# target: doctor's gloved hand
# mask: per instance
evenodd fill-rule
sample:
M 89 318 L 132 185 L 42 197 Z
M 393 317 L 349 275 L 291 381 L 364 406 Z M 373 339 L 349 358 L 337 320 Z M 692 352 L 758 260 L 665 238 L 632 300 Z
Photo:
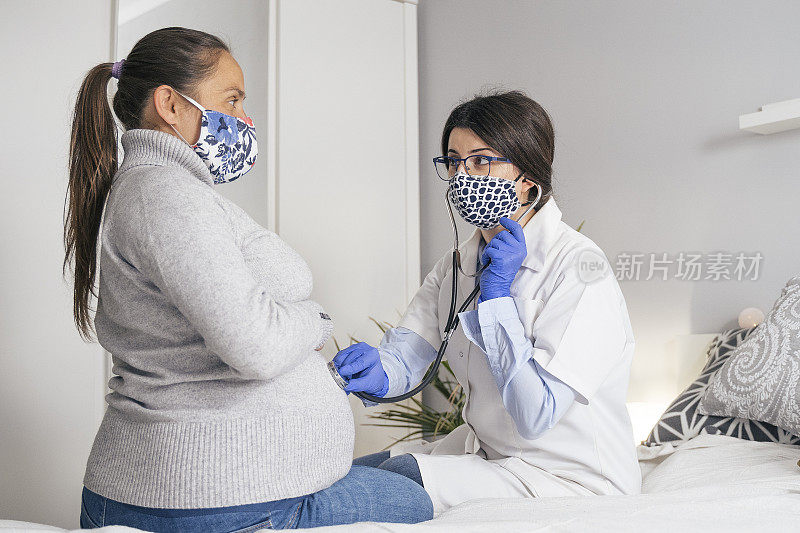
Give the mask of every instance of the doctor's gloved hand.
M 378 350 L 367 343 L 359 342 L 342 350 L 333 358 L 333 362 L 342 378 L 348 382 L 345 388 L 345 392 L 365 392 L 374 396 L 382 397 L 388 392 L 389 380 L 382 366 Z
M 512 283 L 527 254 L 527 250 L 523 230 L 519 223 L 507 217 L 501 217 L 500 224 L 509 231 L 500 231 L 486 246 L 481 257 L 482 265 L 489 261 L 489 266 L 480 274 L 480 294 L 479 303 L 490 299 L 509 296 Z

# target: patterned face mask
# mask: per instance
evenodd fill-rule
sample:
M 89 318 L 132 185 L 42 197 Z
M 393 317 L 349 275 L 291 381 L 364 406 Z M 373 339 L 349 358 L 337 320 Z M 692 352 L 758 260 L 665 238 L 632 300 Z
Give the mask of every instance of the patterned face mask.
M 206 109 L 191 98 L 178 92 L 202 112 L 200 136 L 196 144 L 192 145 L 171 125 L 174 131 L 186 142 L 190 145 L 210 170 L 215 184 L 230 182 L 240 177 L 246 173 L 254 166 L 258 151 L 256 135 L 252 120 L 248 116 L 244 120 L 217 111 Z
M 498 226 L 501 217 L 510 217 L 521 205 L 516 193 L 515 185 L 519 178 L 512 180 L 492 176 L 482 177 L 473 177 L 463 171 L 459 171 L 450 181 L 448 192 L 448 198 L 464 221 L 483 229 L 491 229 Z

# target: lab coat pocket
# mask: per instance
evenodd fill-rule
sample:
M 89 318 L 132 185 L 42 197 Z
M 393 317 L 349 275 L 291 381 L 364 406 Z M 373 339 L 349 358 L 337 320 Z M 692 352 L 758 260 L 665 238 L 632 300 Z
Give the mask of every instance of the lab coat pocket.
M 533 332 L 533 327 L 536 320 L 540 314 L 544 304 L 543 300 L 535 298 L 517 297 L 513 297 L 518 312 L 521 323 L 523 324 L 525 336 L 532 342 L 534 341 Z

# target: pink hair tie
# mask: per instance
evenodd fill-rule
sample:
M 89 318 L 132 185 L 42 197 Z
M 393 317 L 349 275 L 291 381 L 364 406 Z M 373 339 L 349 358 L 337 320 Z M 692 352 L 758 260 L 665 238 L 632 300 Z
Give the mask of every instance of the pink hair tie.
M 113 64 L 111 72 L 112 77 L 119 79 L 120 77 L 122 68 L 125 61 L 125 59 L 123 58 Z

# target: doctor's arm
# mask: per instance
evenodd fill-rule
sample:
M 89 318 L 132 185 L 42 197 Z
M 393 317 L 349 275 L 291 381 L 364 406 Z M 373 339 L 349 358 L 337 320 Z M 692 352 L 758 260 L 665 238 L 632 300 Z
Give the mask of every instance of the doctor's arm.
M 459 314 L 465 335 L 484 352 L 505 408 L 511 416 L 521 436 L 527 439 L 535 439 L 554 426 L 563 415 L 572 405 L 576 397 L 573 389 L 541 367 L 533 358 L 532 345 L 525 336 L 524 329 L 511 296 L 511 286 L 527 253 L 524 233 L 518 222 L 504 217 L 499 220 L 507 231 L 501 231 L 481 251 L 481 262 L 489 265 L 480 278 L 481 296 L 476 310 Z
M 526 337 L 512 298 L 504 297 L 487 300 L 479 304 L 478 309 L 460 314 L 465 335 L 486 354 L 491 372 L 497 385 L 504 405 L 514 421 L 520 435 L 527 439 L 536 439 L 554 426 L 573 404 L 577 395 L 572 388 L 542 368 L 533 358 L 533 347 Z
M 488 361 L 499 387 L 509 388 L 516 376 L 532 365 L 553 394 L 555 419 L 568 409 L 569 405 L 559 405 L 559 393 L 555 393 L 552 378 L 572 389 L 575 397 L 566 401 L 587 404 L 625 354 L 627 346 L 633 342 L 626 333 L 624 304 L 613 276 L 608 276 L 592 282 L 586 282 L 580 279 L 575 263 L 580 254 L 577 250 L 573 257 L 565 259 L 566 267 L 556 283 L 542 310 L 531 325 L 533 342 L 525 336 L 522 321 L 522 314 L 511 297 L 492 298 L 478 305 L 478 309 L 461 315 L 465 331 L 469 330 L 468 336 L 486 353 Z M 507 407 L 512 415 L 517 408 L 512 402 Z
M 378 348 L 362 342 L 341 350 L 334 358 L 334 363 L 340 375 L 347 381 L 345 392 L 365 392 L 379 397 L 400 395 L 411 389 L 419 383 L 437 354 L 436 350 L 424 339 L 409 329 L 401 327 L 395 327 L 387 330 Z M 378 404 L 362 398 L 362 402 L 366 407 Z
M 410 390 L 420 382 L 424 376 L 427 369 L 436 357 L 437 351 L 431 344 L 411 330 L 403 327 L 398 327 L 387 330 L 378 348 L 382 365 L 388 377 L 389 386 L 387 396 L 397 396 Z
M 395 396 L 406 392 L 418 384 L 437 355 L 436 348 L 441 341 L 437 308 L 441 283 L 451 259 L 450 254 L 443 256 L 428 274 L 412 300 L 397 327 L 388 329 L 377 348 L 361 343 L 340 351 L 334 358 L 334 363 L 341 376 L 349 382 L 345 389 L 349 392 L 363 391 L 378 396 Z M 371 406 L 376 403 L 361 399 L 364 405 Z

